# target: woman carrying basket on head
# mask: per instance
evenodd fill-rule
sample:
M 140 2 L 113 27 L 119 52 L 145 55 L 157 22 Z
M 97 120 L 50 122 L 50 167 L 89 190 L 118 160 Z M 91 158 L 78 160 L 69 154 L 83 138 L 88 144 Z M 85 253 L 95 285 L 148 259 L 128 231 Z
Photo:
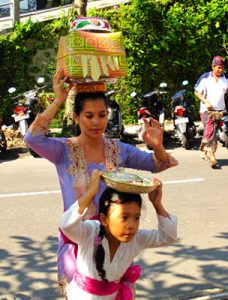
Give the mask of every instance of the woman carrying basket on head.
M 130 145 L 114 140 L 104 138 L 104 132 L 106 128 L 108 120 L 107 102 L 105 94 L 102 90 L 97 91 L 97 86 L 90 85 L 88 89 L 96 88 L 85 92 L 77 92 L 75 99 L 75 118 L 80 128 L 80 136 L 69 138 L 52 138 L 46 136 L 49 124 L 65 101 L 73 85 L 72 83 L 65 87 L 66 83 L 69 79 L 65 74 L 63 69 L 59 68 L 56 72 L 53 79 L 53 88 L 55 95 L 55 99 L 45 111 L 41 113 L 31 125 L 25 137 L 25 141 L 29 147 L 33 149 L 36 153 L 52 162 L 56 167 L 62 194 L 64 211 L 68 209 L 74 202 L 77 199 L 84 195 L 87 190 L 89 183 L 89 179 L 93 169 L 112 171 L 122 167 L 145 170 L 153 172 L 159 172 L 173 166 L 177 166 L 177 161 L 171 156 L 167 154 L 163 146 L 163 130 L 160 125 L 156 120 L 152 120 L 152 125 L 145 121 L 147 128 L 143 135 L 144 141 L 154 149 L 154 154 L 142 151 Z M 72 279 L 75 271 L 76 263 L 75 256 L 77 252 L 77 246 L 71 241 L 60 231 L 57 258 L 58 256 L 58 274 L 60 291 L 64 293 L 67 285 Z M 98 199 L 106 187 L 104 183 L 100 183 L 99 190 L 83 219 L 88 219 L 97 215 L 98 211 Z

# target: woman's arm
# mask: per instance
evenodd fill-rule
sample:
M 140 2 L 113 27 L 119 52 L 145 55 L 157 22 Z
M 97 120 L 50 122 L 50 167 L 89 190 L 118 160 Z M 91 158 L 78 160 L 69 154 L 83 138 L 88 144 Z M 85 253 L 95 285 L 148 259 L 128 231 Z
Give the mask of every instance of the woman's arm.
M 168 168 L 178 165 L 178 161 L 169 154 L 168 155 L 169 162 L 164 162 L 157 159 L 156 155 L 152 153 L 138 149 L 137 147 L 133 147 L 132 145 L 126 144 L 119 142 L 121 152 L 120 153 L 120 157 L 122 161 L 122 162 L 120 166 L 123 167 L 136 169 L 150 171 L 154 173 L 160 172 L 167 169 Z
M 157 165 L 156 171 L 159 172 L 171 167 L 178 165 L 178 163 L 172 156 L 167 153 L 163 145 L 163 137 L 164 131 L 159 122 L 153 118 L 150 118 L 150 123 L 145 119 L 143 119 L 143 120 L 145 124 L 146 130 L 143 132 L 142 137 L 145 143 L 153 148 L 154 152 L 154 160 Z
M 53 88 L 55 95 L 55 100 L 47 107 L 45 111 L 37 115 L 36 118 L 30 126 L 26 134 L 25 139 L 25 143 L 36 152 L 41 156 L 49 160 L 54 163 L 57 163 L 62 154 L 63 148 L 63 144 L 62 144 L 56 140 L 47 138 L 46 135 L 49 129 L 49 125 L 51 121 L 54 117 L 58 111 L 62 104 L 66 99 L 69 91 L 72 87 L 72 85 L 68 85 L 68 86 L 65 90 L 63 86 L 67 79 L 66 77 L 62 79 L 63 73 L 62 69 L 58 69 L 53 78 Z
M 67 79 L 67 77 L 63 77 L 63 71 L 62 69 L 58 69 L 53 78 L 53 88 L 55 95 L 55 100 L 47 107 L 45 111 L 38 115 L 36 119 L 31 125 L 29 129 L 32 134 L 37 135 L 35 134 L 45 133 L 48 129 L 50 123 L 66 99 L 68 94 L 70 90 L 73 86 L 73 84 L 68 85 L 65 89 L 64 85 Z

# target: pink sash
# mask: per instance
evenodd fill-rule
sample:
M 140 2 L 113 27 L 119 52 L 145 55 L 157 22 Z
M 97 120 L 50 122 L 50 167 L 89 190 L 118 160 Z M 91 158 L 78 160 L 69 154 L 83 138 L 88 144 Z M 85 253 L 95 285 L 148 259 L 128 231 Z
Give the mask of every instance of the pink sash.
M 132 293 L 131 284 L 135 282 L 140 276 L 141 272 L 141 267 L 138 265 L 131 265 L 126 271 L 125 273 L 119 282 L 106 282 L 99 280 L 94 279 L 79 273 L 77 269 L 73 279 L 77 284 L 80 288 L 89 293 L 92 294 L 100 296 L 104 296 L 109 295 L 117 291 L 119 291 L 115 299 L 118 300 L 132 300 Z

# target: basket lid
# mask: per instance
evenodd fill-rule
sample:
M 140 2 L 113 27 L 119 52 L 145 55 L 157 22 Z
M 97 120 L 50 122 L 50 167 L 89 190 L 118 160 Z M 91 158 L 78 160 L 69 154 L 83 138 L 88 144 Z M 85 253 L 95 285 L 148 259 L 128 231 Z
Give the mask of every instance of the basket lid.
M 94 32 L 112 32 L 111 27 L 107 20 L 103 18 L 95 17 L 82 17 L 78 18 L 71 23 L 70 31 L 75 30 L 80 30 Z

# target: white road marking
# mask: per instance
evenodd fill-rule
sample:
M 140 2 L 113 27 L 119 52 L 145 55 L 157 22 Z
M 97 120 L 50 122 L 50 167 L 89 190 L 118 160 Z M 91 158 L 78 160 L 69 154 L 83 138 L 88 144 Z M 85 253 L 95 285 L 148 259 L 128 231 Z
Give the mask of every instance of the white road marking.
M 163 184 L 175 184 L 184 183 L 199 182 L 205 181 L 205 179 L 201 178 L 195 178 L 191 179 L 187 179 L 179 180 L 167 181 L 163 181 Z
M 58 190 L 54 190 L 56 191 L 48 191 L 32 192 L 28 192 L 14 193 L 0 194 L 0 198 L 6 198 L 17 197 L 32 196 L 36 196 L 52 194 L 58 194 L 62 191 Z M 163 181 L 163 184 L 175 184 L 184 183 L 201 182 L 206 180 L 202 178 L 193 178 L 191 179 L 176 180 L 170 181 Z
M 25 196 L 35 196 L 51 194 L 58 194 L 62 191 L 59 190 L 55 190 L 57 191 L 49 191 L 33 192 L 26 192 L 16 193 L 0 194 L 0 198 L 18 197 Z

